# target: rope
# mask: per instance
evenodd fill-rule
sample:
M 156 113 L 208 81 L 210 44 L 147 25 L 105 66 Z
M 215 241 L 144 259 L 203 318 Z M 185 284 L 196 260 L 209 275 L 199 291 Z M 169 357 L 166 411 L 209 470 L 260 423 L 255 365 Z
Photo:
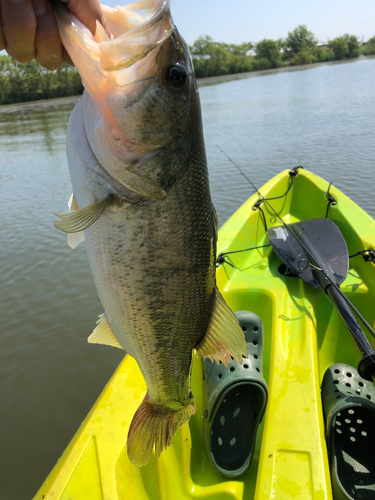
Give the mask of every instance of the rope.
M 332 184 L 332 181 L 329 185 L 327 192 L 327 198 L 326 198 L 328 202 L 325 218 L 329 217 L 328 216 L 328 213 L 330 205 L 332 204 L 333 206 L 337 204 L 337 202 L 333 196 L 331 195 L 330 195 L 329 191 Z
M 371 262 L 375 263 L 375 250 L 373 249 L 366 249 L 368 250 L 358 251 L 357 253 L 350 255 L 349 254 L 349 258 L 355 257 L 356 256 L 361 255 L 365 261 L 366 262 Z

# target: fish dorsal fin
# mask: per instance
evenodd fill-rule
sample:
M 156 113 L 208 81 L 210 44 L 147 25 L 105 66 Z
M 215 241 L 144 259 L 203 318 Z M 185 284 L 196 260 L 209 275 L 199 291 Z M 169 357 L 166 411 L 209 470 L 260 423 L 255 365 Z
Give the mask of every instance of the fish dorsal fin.
M 109 324 L 105 313 L 100 315 L 97 321 L 97 325 L 92 334 L 88 338 L 88 342 L 91 343 L 107 345 L 122 349 L 123 348 L 118 341 L 113 332 Z
M 75 249 L 78 245 L 84 241 L 84 235 L 83 231 L 81 231 L 77 233 L 68 233 L 67 239 L 68 241 L 68 245 L 73 249 Z M 76 199 L 74 195 L 74 193 L 73 192 L 68 202 L 69 211 L 74 211 L 79 209 L 79 207 Z
M 217 362 L 218 365 L 220 361 L 226 366 L 232 357 L 242 364 L 242 356 L 247 356 L 247 347 L 245 337 L 243 332 L 236 317 L 229 307 L 226 303 L 219 290 L 215 287 L 214 292 L 215 293 L 213 310 L 205 336 L 196 348 L 196 354 L 201 357 L 207 357 Z
M 69 212 L 53 213 L 62 220 L 54 223 L 56 228 L 67 233 L 76 233 L 84 230 L 90 227 L 100 216 L 109 203 L 111 195 L 100 202 L 97 202 L 81 209 L 75 210 Z

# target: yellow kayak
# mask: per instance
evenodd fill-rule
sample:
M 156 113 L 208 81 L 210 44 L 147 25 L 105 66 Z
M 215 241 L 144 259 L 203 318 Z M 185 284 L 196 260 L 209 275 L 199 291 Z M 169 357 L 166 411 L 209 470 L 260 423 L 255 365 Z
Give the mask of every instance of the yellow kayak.
M 222 255 L 217 270 L 217 281 L 221 292 L 233 311 L 248 310 L 257 314 L 264 324 L 263 376 L 268 385 L 269 394 L 264 418 L 257 432 L 254 455 L 248 470 L 238 478 L 226 478 L 212 466 L 206 454 L 203 429 L 204 393 L 206 389 L 201 359 L 194 358 L 192 377 L 192 389 L 197 405 L 197 412 L 187 425 L 183 426 L 157 461 L 153 458 L 147 466 L 139 468 L 128 462 L 126 447 L 127 434 L 133 415 L 145 396 L 146 386 L 135 360 L 126 355 L 60 459 L 36 495 L 35 500 L 49 500 L 192 499 L 321 500 L 333 498 L 320 384 L 326 371 L 335 362 L 357 367 L 361 357 L 333 306 L 321 290 L 310 286 L 287 270 L 269 243 L 265 226 L 280 225 L 280 221 L 266 203 L 257 204 L 262 198 L 255 192 L 219 230 L 218 255 Z M 326 216 L 337 225 L 345 239 L 350 256 L 348 274 L 340 288 L 373 327 L 375 318 L 375 266 L 370 249 L 375 249 L 375 221 L 352 201 L 332 185 L 310 172 L 299 169 L 295 176 L 284 170 L 258 190 L 266 199 L 281 197 L 271 201 L 272 206 L 287 224 Z

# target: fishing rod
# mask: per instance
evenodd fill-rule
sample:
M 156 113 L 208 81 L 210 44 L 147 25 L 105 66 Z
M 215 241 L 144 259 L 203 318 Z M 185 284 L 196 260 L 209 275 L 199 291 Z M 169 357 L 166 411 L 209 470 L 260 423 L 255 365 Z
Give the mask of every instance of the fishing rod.
M 280 237 L 280 226 L 266 230 L 272 246 L 275 252 L 284 263 L 305 281 L 312 286 L 320 288 L 328 297 L 338 313 L 360 354 L 362 358 L 358 366 L 358 371 L 362 378 L 375 381 L 375 352 L 354 315 L 355 314 L 375 339 L 375 331 L 341 290 L 339 286 L 346 278 L 349 265 L 349 258 L 346 243 L 338 227 L 329 219 L 313 219 L 288 225 L 242 170 L 236 164 L 218 145 L 218 148 L 245 178 L 261 198 L 280 221 L 286 232 Z M 328 236 L 335 251 L 333 260 L 330 247 L 322 246 L 324 242 L 324 236 Z M 218 263 L 227 262 L 219 255 Z

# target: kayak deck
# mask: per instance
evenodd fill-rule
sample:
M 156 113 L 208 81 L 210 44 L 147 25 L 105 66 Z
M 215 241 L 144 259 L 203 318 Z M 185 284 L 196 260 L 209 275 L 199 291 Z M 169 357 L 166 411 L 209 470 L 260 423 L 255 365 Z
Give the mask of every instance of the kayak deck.
M 360 357 L 335 310 L 321 291 L 310 287 L 300 279 L 281 275 L 281 262 L 270 247 L 226 255 L 226 259 L 233 267 L 226 263 L 219 265 L 217 272 L 217 284 L 227 302 L 234 311 L 249 310 L 259 315 L 264 325 L 264 376 L 269 388 L 269 398 L 264 420 L 258 430 L 254 457 L 248 471 L 235 480 L 226 479 L 208 464 L 203 441 L 203 377 L 201 360 L 193 358 L 192 389 L 197 405 L 197 414 L 175 436 L 170 447 L 164 451 L 158 461 L 153 457 L 147 466 L 140 468 L 133 466 L 127 459 L 126 442 L 129 425 L 146 392 L 146 386 L 136 363 L 129 355 L 125 357 L 53 470 L 34 499 L 98 499 L 114 500 L 123 498 L 160 500 L 205 498 L 224 500 L 250 498 L 258 500 L 274 499 L 315 500 L 332 499 L 320 390 L 321 381 L 326 370 L 332 363 L 341 362 L 357 367 Z M 270 202 L 287 223 L 317 217 L 326 217 L 328 182 L 305 170 L 299 170 L 291 188 L 285 197 Z M 260 210 L 252 209 L 261 196 L 254 194 L 219 230 L 218 254 L 269 244 Z M 350 254 L 369 248 L 375 248 L 375 221 L 347 197 L 331 185 L 330 193 L 338 203 L 329 208 L 328 217 L 335 222 L 345 237 Z M 351 259 L 349 273 L 341 288 L 370 324 L 374 324 L 375 266 L 358 256 Z M 289 171 L 283 171 L 261 188 L 260 192 L 267 198 L 284 195 L 290 180 Z M 281 224 L 263 201 L 261 205 L 268 227 Z

